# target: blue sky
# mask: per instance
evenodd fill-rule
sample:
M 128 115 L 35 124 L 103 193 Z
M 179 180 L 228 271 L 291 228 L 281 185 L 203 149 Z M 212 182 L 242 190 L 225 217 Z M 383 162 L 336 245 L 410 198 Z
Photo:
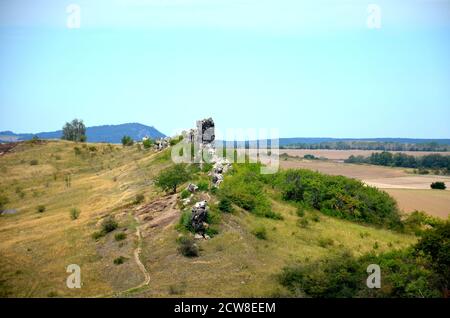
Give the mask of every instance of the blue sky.
M 450 138 L 450 0 L 392 0 L 388 1 L 326 0 L 307 1 L 281 0 L 160 0 L 72 1 L 0 1 L 0 130 L 12 130 L 16 132 L 36 132 L 60 129 L 65 122 L 73 118 L 82 118 L 88 126 L 134 122 L 152 125 L 167 134 L 193 125 L 196 119 L 212 116 L 219 128 L 278 128 L 281 137 L 383 137 Z M 382 11 L 380 29 L 369 29 L 366 24 L 368 3 L 378 4 Z M 79 29 L 66 28 L 67 13 L 66 8 L 72 2 L 81 7 L 81 24 Z

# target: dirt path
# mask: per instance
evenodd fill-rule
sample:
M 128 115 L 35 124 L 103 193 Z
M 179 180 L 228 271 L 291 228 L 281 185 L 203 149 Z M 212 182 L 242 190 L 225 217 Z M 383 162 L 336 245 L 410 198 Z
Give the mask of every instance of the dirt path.
M 134 252 L 134 255 L 135 261 L 141 272 L 143 273 L 144 277 L 144 281 L 139 285 L 133 288 L 134 289 L 139 288 L 143 286 L 148 285 L 150 281 L 150 276 L 148 272 L 143 263 L 142 263 L 140 259 L 140 255 L 142 251 L 142 238 L 140 230 L 140 226 L 138 224 L 136 227 L 136 235 L 138 239 L 138 245 Z M 139 224 L 139 220 L 135 217 L 136 222 Z

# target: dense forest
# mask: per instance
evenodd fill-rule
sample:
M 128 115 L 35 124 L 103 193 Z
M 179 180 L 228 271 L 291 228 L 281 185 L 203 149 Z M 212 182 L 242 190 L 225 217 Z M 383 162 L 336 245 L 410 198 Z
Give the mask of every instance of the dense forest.
M 400 153 L 383 152 L 379 153 L 372 153 L 369 157 L 351 155 L 348 159 L 345 160 L 346 163 L 363 163 L 386 166 L 413 168 L 418 169 L 418 172 L 425 174 L 431 170 L 436 173 L 446 174 L 450 174 L 450 156 L 446 156 L 439 154 L 432 154 L 419 157 Z

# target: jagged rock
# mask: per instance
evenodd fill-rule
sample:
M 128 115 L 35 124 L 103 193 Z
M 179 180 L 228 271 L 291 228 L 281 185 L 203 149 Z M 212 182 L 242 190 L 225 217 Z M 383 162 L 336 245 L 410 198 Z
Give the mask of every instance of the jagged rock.
M 198 190 L 198 186 L 192 183 L 190 183 L 187 187 L 186 189 L 190 192 L 193 193 L 197 191 Z
M 191 224 L 193 228 L 196 233 L 200 233 L 203 237 L 206 229 L 208 226 L 207 222 L 206 224 L 208 210 L 207 201 L 199 201 L 193 206 L 192 211 L 191 220 Z
M 213 181 L 214 186 L 216 186 L 216 187 L 220 185 L 220 184 L 223 180 L 223 175 L 219 173 L 214 173 L 212 179 L 212 183 Z

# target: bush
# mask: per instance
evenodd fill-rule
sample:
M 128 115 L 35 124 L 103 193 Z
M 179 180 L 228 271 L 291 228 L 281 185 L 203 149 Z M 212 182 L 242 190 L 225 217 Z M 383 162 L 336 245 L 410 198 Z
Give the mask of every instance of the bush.
M 182 212 L 180 218 L 177 228 L 180 231 L 188 231 L 193 233 L 194 231 L 194 230 L 191 223 L 191 214 L 192 214 L 189 210 L 185 210 L 187 211 Z
M 181 197 L 181 199 L 185 199 L 189 197 L 191 195 L 191 191 L 190 193 L 189 191 L 185 189 L 185 190 L 182 191 L 180 195 Z
M 296 213 L 298 217 L 304 217 L 305 215 L 305 211 L 304 207 L 300 205 L 300 206 L 297 207 Z
M 123 146 L 132 146 L 134 143 L 133 139 L 129 136 L 123 136 L 121 141 Z
M 76 156 L 77 156 L 81 155 L 81 151 L 80 147 L 73 147 L 73 151 L 74 151 Z
M 324 248 L 326 248 L 333 245 L 334 243 L 333 239 L 329 238 L 320 238 L 318 241 L 318 245 Z
M 31 160 L 29 164 L 32 166 L 37 165 L 38 165 L 38 160 L 34 159 L 32 160 Z
M 197 245 L 192 238 L 185 236 L 184 236 L 179 239 L 179 247 L 178 249 L 180 253 L 184 256 L 189 257 L 198 257 L 199 255 L 199 249 Z
M 141 203 L 144 202 L 145 198 L 146 197 L 142 194 L 136 194 L 135 198 L 133 202 L 136 205 Z
M 399 211 L 397 207 L 396 201 L 385 192 L 372 187 L 368 187 L 360 181 L 340 176 L 330 176 L 304 169 L 297 169 L 279 172 L 271 177 L 267 182 L 282 191 L 283 199 L 300 203 L 329 215 L 340 218 L 372 224 L 380 225 L 395 229 L 401 229 L 402 225 Z
M 143 144 L 144 148 L 147 149 L 151 148 L 154 144 L 154 140 L 150 138 L 149 138 L 145 140 L 144 139 Z
M 92 238 L 95 240 L 97 240 L 104 236 L 106 234 L 102 231 L 97 231 L 92 234 Z
M 113 216 L 109 216 L 103 220 L 101 225 L 102 229 L 102 230 L 105 234 L 113 231 L 118 227 L 118 223 L 115 220 Z
M 267 240 L 267 232 L 265 227 L 264 226 L 260 226 L 256 228 L 252 231 L 253 236 L 254 235 L 259 239 L 263 240 Z
M 209 187 L 209 182 L 207 181 L 201 180 L 203 181 L 198 182 L 197 187 L 198 185 L 198 191 L 208 191 Z
M 2 194 L 0 194 L 0 211 L 3 211 L 8 203 L 10 202 L 8 197 Z
M 297 223 L 300 227 L 304 228 L 308 227 L 309 223 L 309 221 L 305 218 L 301 218 L 303 219 L 298 220 Z
M 414 211 L 406 216 L 403 222 L 405 226 L 406 231 L 411 232 L 417 235 L 421 235 L 423 232 L 431 227 L 434 227 L 442 223 L 443 221 L 435 217 L 429 216 L 425 212 L 421 211 Z
M 430 185 L 431 189 L 438 189 L 445 190 L 446 188 L 446 186 L 444 182 L 434 182 Z
M 124 263 L 128 258 L 121 256 L 119 257 L 115 259 L 114 259 L 113 263 L 116 265 L 119 265 Z
M 72 208 L 70 211 L 70 215 L 72 220 L 74 220 L 78 219 L 78 218 L 80 214 L 80 210 L 76 208 Z
M 38 213 L 43 213 L 46 209 L 47 208 L 43 205 L 39 205 L 36 209 Z
M 351 253 L 345 252 L 327 259 L 307 264 L 296 264 L 285 267 L 278 276 L 279 282 L 289 290 L 292 295 L 304 297 L 334 298 L 375 297 L 439 297 L 440 291 L 435 283 L 436 275 L 429 270 L 429 265 L 420 258 L 415 258 L 407 251 L 398 251 L 379 255 L 366 254 L 358 258 L 354 257 Z M 382 289 L 369 289 L 366 285 L 367 274 L 366 269 L 369 264 L 379 264 L 382 269 Z
M 225 197 L 220 200 L 218 206 L 219 210 L 226 213 L 229 213 L 233 211 L 233 208 L 231 200 Z
M 123 232 L 118 232 L 120 233 L 116 233 L 114 237 L 116 241 L 120 241 L 126 239 L 127 235 L 127 234 Z

